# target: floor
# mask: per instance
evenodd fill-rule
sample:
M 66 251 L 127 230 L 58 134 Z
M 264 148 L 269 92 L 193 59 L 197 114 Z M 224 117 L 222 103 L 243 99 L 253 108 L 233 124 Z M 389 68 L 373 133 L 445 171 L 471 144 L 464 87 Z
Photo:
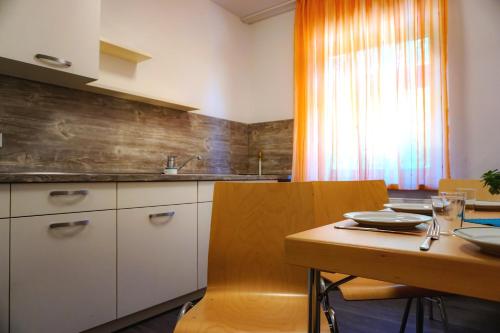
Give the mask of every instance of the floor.
M 338 294 L 333 294 L 331 300 L 338 314 L 339 328 L 342 333 L 382 333 L 399 332 L 400 321 L 404 308 L 405 300 L 371 301 L 345 302 Z M 470 298 L 454 296 L 445 297 L 445 300 L 450 324 L 448 333 L 500 333 L 500 303 L 491 302 Z M 173 332 L 178 310 L 176 309 L 123 330 L 118 333 L 168 333 Z M 427 313 L 424 331 L 429 333 L 444 332 L 436 310 L 434 321 L 428 320 Z M 413 306 L 406 332 L 415 332 L 415 309 Z

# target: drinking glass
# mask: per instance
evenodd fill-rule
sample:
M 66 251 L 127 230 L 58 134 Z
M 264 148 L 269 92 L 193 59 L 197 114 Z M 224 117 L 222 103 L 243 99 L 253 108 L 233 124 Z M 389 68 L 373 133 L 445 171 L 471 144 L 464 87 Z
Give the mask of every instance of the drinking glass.
M 432 204 L 433 216 L 439 224 L 442 231 L 452 234 L 454 229 L 462 227 L 464 215 L 465 201 L 465 196 L 463 193 L 455 192 L 443 192 L 438 196 L 431 196 Z
M 473 188 L 456 188 L 457 192 L 464 193 L 465 195 L 465 212 L 466 218 L 472 218 L 474 213 L 476 201 L 476 195 L 477 189 Z

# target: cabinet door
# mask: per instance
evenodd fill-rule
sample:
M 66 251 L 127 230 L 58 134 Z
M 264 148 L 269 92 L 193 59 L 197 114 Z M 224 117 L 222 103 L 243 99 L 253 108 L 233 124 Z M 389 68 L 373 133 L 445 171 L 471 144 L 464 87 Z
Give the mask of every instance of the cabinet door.
M 10 324 L 12 333 L 48 332 L 69 333 L 79 332 L 112 320 L 116 318 L 116 211 L 111 211 L 94 212 L 18 218 L 11 219 L 11 319 Z M 72 227 L 63 223 L 80 222 Z
M 212 206 L 212 202 L 198 203 L 198 289 L 206 288 L 207 284 L 208 260 L 208 256 L 210 233 L 211 220 Z
M 198 202 L 209 202 L 213 201 L 213 193 L 214 191 L 215 181 L 199 181 L 198 184 Z
M 51 68 L 45 78 L 50 81 L 51 73 L 62 72 L 80 76 L 83 82 L 97 79 L 99 66 L 100 5 L 100 0 L 2 0 L 0 14 L 0 57 L 17 61 L 19 67 L 23 62 L 27 66 L 17 68 L 17 73 L 5 73 L 11 75 L 37 79 L 29 76 L 29 72 L 36 76 L 36 68 Z M 63 59 L 71 62 L 70 66 L 47 59 L 37 58 L 37 54 Z M 16 62 L 4 67 L 8 69 L 16 68 Z M 33 69 L 29 64 L 35 65 Z
M 0 184 L 0 218 L 5 218 L 10 216 L 10 185 L 8 184 Z
M 175 298 L 196 290 L 197 285 L 196 240 L 196 204 L 177 205 L 146 208 L 126 209 L 118 211 L 118 316 L 121 317 Z
M 9 219 L 0 219 L 0 333 L 8 333 L 9 301 Z

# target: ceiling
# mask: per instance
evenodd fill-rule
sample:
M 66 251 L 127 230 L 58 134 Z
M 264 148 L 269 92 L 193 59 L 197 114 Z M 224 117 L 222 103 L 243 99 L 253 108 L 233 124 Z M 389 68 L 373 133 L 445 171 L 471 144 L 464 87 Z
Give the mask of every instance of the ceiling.
M 243 22 L 250 24 L 294 9 L 295 7 L 295 1 L 285 0 L 211 0 L 230 12 L 240 17 Z

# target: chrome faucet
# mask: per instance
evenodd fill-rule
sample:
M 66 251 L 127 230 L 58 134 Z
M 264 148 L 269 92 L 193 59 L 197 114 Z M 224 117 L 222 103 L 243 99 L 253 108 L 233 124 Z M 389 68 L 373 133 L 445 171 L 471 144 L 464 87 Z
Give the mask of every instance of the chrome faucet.
M 172 155 L 168 155 L 170 156 L 167 156 L 167 162 L 166 169 L 176 169 L 175 165 L 176 159 L 177 156 Z
M 178 167 L 175 166 L 177 156 L 172 155 L 168 155 L 167 158 L 167 163 L 163 173 L 166 174 L 177 174 L 179 170 L 180 170 L 188 163 L 194 159 L 201 160 L 202 160 L 202 156 L 200 155 L 195 155 L 189 158 L 182 164 Z
M 178 171 L 184 167 L 187 163 L 194 159 L 201 160 L 202 160 L 202 159 L 201 155 L 195 155 L 191 157 L 184 162 L 181 166 L 177 168 L 177 172 Z
M 261 176 L 262 176 L 262 163 L 263 155 L 262 151 L 259 151 L 258 156 L 258 175 Z

